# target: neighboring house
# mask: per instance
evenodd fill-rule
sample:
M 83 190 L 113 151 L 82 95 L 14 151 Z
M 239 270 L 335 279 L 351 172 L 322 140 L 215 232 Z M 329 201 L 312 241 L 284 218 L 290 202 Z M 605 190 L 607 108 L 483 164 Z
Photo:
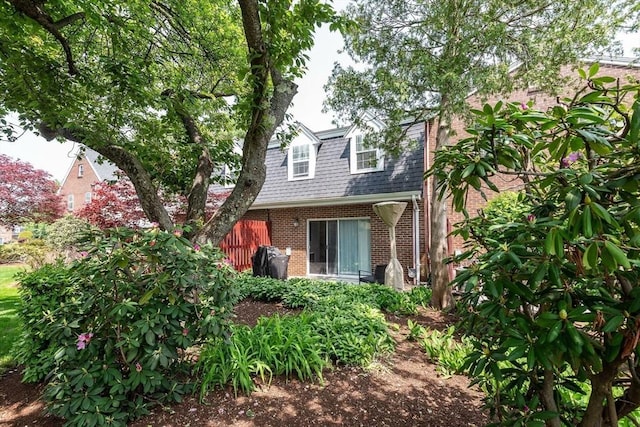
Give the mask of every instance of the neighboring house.
M 640 58 L 595 58 L 593 59 L 585 59 L 583 68 L 588 68 L 597 61 L 600 65 L 598 76 L 611 76 L 621 79 L 621 83 L 627 83 L 630 79 L 640 82 Z M 556 105 L 558 101 L 558 96 L 542 92 L 538 88 L 532 87 L 517 91 L 505 96 L 491 98 L 485 101 L 480 100 L 478 96 L 472 95 L 469 101 L 471 105 L 475 105 L 479 107 L 485 103 L 494 104 L 501 99 L 509 101 L 526 103 L 533 101 L 533 108 L 543 110 Z M 568 77 L 571 81 L 563 88 L 559 88 L 558 92 L 560 98 L 567 96 L 574 96 L 578 75 L 576 67 L 565 67 L 562 71 L 562 75 Z M 523 184 L 516 176 L 497 176 L 495 183 L 501 191 L 510 190 L 519 190 Z M 479 192 L 471 190 L 467 198 L 467 209 L 470 215 L 475 216 L 486 203 Z M 452 126 L 455 133 L 454 142 L 465 137 L 465 123 L 457 121 Z M 453 245 L 450 249 L 451 253 L 462 250 L 464 243 L 461 237 L 456 237 L 453 241 Z M 463 220 L 463 214 L 451 213 L 451 207 L 449 204 L 449 224 L 455 224 Z M 435 148 L 435 134 L 432 133 L 430 147 L 433 152 Z M 493 192 L 487 188 L 483 188 L 489 198 L 493 197 Z
M 10 242 L 15 239 L 14 238 L 15 235 L 14 230 L 4 227 L 0 226 L 0 244 L 5 244 Z
M 397 201 L 408 202 L 407 206 L 396 227 L 398 259 L 402 265 L 407 279 L 408 269 L 419 265 L 424 229 L 423 205 L 424 139 L 425 124 L 421 123 L 407 130 L 408 141 L 397 158 L 364 144 L 363 133 L 356 127 L 341 128 L 314 133 L 302 124 L 298 124 L 298 133 L 286 150 L 282 150 L 278 142 L 272 142 L 266 153 L 267 176 L 262 189 L 244 219 L 269 221 L 272 244 L 289 256 L 288 275 L 293 276 L 304 276 L 358 280 L 359 270 L 373 271 L 376 265 L 387 264 L 390 258 L 389 230 L 373 210 L 373 205 L 380 202 Z M 372 119 L 368 123 L 378 128 L 384 125 Z
M 111 163 L 105 160 L 99 160 L 100 156 L 97 152 L 89 148 L 85 148 L 84 152 L 80 152 L 71 165 L 64 179 L 58 192 L 63 198 L 67 211 L 71 213 L 75 213 L 82 209 L 85 205 L 91 202 L 93 187 L 96 183 L 104 181 L 112 181 L 117 179 L 116 173 L 118 168 Z

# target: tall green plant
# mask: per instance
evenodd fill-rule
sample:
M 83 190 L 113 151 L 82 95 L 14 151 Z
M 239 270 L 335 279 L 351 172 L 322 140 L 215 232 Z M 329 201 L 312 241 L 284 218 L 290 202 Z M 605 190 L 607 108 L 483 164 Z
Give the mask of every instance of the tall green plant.
M 25 326 L 19 353 L 20 361 L 26 365 L 25 380 L 48 382 L 44 394 L 50 412 L 65 418 L 68 425 L 125 425 L 127 421 L 147 412 L 148 404 L 180 401 L 183 394 L 192 390 L 190 348 L 208 338 L 228 336 L 228 321 L 234 296 L 231 278 L 232 271 L 214 248 L 194 246 L 176 230 L 171 234 L 155 229 L 141 233 L 123 229 L 114 229 L 102 236 L 95 235 L 83 257 L 67 268 L 61 265 L 49 266 L 22 276 L 20 282 L 23 305 L 21 316 Z
M 437 153 L 432 172 L 444 184 L 440 189 L 440 197 L 451 191 L 455 208 L 462 211 L 467 193 L 484 185 L 497 190 L 492 180 L 501 172 L 522 176 L 529 213 L 502 225 L 470 220 L 457 232 L 468 238 L 478 237 L 470 227 L 484 227 L 469 255 L 478 261 L 455 279 L 466 291 L 462 315 L 476 346 L 468 364 L 471 374 L 484 383 L 491 394 L 488 402 L 500 422 L 509 425 L 617 425 L 618 420 L 640 406 L 640 383 L 637 379 L 640 326 L 640 156 L 640 85 L 598 75 L 596 65 L 579 72 L 585 84 L 572 98 L 563 99 L 547 111 L 536 111 L 532 105 L 499 102 L 476 112 L 476 124 L 468 130 L 471 136 Z M 591 391 L 586 407 L 576 407 L 565 400 L 561 391 L 577 389 L 580 382 L 588 382 Z

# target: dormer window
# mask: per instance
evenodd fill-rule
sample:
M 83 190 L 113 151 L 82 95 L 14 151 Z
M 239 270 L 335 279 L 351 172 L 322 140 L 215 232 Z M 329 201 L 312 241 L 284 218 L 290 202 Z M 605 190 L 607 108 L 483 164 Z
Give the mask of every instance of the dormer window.
M 384 160 L 380 149 L 366 145 L 362 134 L 357 134 L 351 138 L 351 169 L 352 173 L 358 173 L 378 171 L 384 170 Z
M 288 173 L 288 181 L 313 179 L 315 175 L 316 160 L 318 147 L 320 142 L 313 132 L 301 124 L 298 124 L 298 133 L 291 142 L 288 151 L 287 159 Z

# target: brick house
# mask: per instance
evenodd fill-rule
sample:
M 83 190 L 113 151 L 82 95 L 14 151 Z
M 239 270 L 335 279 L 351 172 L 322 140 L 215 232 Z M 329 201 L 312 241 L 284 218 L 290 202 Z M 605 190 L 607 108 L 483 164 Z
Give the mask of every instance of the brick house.
M 63 198 L 69 213 L 75 213 L 82 209 L 84 205 L 90 203 L 92 197 L 93 187 L 96 183 L 104 181 L 112 181 L 117 179 L 116 172 L 118 169 L 111 163 L 107 161 L 98 161 L 100 154 L 89 148 L 85 148 L 84 152 L 80 152 L 73 161 L 64 179 L 58 192 Z
M 596 62 L 600 65 L 598 75 L 619 78 L 622 84 L 632 79 L 640 83 L 640 60 L 636 58 L 599 58 L 597 59 L 585 59 L 582 68 L 587 68 Z M 483 101 L 477 95 L 472 95 L 469 100 L 469 104 L 481 107 L 485 102 L 494 105 L 500 99 L 512 102 L 520 102 L 527 103 L 532 100 L 534 109 L 544 110 L 558 104 L 557 96 L 546 93 L 534 87 L 518 90 L 506 96 L 495 96 Z M 560 97 L 573 95 L 578 86 L 578 75 L 576 67 L 566 67 L 561 71 L 562 75 L 569 78 L 568 83 L 558 91 Z M 475 216 L 486 203 L 479 192 L 475 192 L 471 188 L 467 200 L 467 210 L 471 216 Z M 498 176 L 494 182 L 501 191 L 516 190 L 522 188 L 522 182 L 513 176 Z M 452 128 L 455 135 L 453 141 L 463 139 L 466 135 L 464 131 L 465 123 L 459 120 L 453 123 Z M 452 211 L 449 205 L 449 223 L 455 224 L 463 220 L 463 215 Z M 452 253 L 463 248 L 464 242 L 459 236 L 453 239 L 453 247 L 449 249 Z M 435 133 L 432 133 L 429 146 L 432 152 L 435 148 Z M 489 188 L 482 188 L 490 199 L 494 194 Z
M 300 124 L 297 136 L 286 150 L 281 150 L 279 142 L 273 142 L 268 148 L 266 157 L 267 175 L 264 186 L 244 219 L 268 221 L 271 225 L 273 245 L 290 256 L 288 275 L 330 278 L 357 279 L 357 269 L 372 270 L 374 266 L 388 262 L 390 255 L 388 229 L 373 211 L 373 204 L 385 201 L 407 201 L 408 205 L 396 228 L 398 257 L 405 270 L 405 279 L 409 282 L 408 270 L 420 271 L 420 260 L 429 249 L 429 206 L 431 183 L 423 180 L 423 174 L 432 163 L 437 133 L 431 121 L 412 126 L 407 133 L 413 144 L 404 147 L 398 158 L 385 155 L 380 150 L 362 148 L 362 133 L 355 127 L 338 128 L 315 133 Z M 601 74 L 624 78 L 630 75 L 640 78 L 640 67 L 629 58 L 598 59 Z M 534 101 L 536 108 L 545 108 L 557 103 L 557 97 L 529 87 L 500 98 L 520 102 Z M 473 216 L 486 202 L 479 193 L 470 193 L 467 208 Z M 501 191 L 519 189 L 523 183 L 512 178 L 502 177 L 497 184 Z M 452 124 L 452 143 L 464 137 L 465 122 L 458 120 Z M 469 99 L 471 106 L 497 102 L 498 97 L 483 100 L 472 94 Z M 463 248 L 464 242 L 458 238 L 450 240 L 451 254 Z M 576 81 L 576 69 L 567 67 L 562 74 Z M 449 212 L 449 225 L 462 220 L 461 215 Z M 571 83 L 559 93 L 572 94 Z M 383 123 L 373 122 L 374 127 L 382 127 Z M 586 61 L 587 66 L 596 61 Z
M 277 140 L 269 145 L 266 155 L 267 176 L 261 191 L 243 219 L 269 221 L 272 244 L 289 256 L 288 275 L 358 280 L 359 270 L 373 271 L 376 265 L 387 264 L 390 258 L 389 230 L 373 210 L 373 204 L 390 201 L 407 202 L 407 206 L 396 226 L 398 259 L 403 267 L 405 279 L 409 280 L 408 271 L 419 268 L 422 240 L 424 233 L 423 201 L 424 145 L 424 124 L 415 125 L 407 130 L 408 141 L 397 158 L 363 144 L 363 132 L 354 126 L 334 129 L 315 133 L 298 123 L 298 134 L 284 151 Z M 384 125 L 371 119 L 369 125 L 380 128 Z

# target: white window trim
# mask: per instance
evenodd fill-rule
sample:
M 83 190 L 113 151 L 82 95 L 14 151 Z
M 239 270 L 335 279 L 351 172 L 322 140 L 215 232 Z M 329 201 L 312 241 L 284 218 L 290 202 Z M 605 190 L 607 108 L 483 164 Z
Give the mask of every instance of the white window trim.
M 288 180 L 291 181 L 313 179 L 315 175 L 316 161 L 317 153 L 315 144 L 308 142 L 303 143 L 296 143 L 291 145 L 288 150 L 287 160 L 288 166 Z M 297 176 L 297 177 L 293 175 L 293 168 L 294 164 L 293 157 L 293 151 L 294 147 L 306 146 L 304 145 L 308 146 L 309 152 L 309 157 L 308 161 L 309 163 L 308 174 L 304 176 Z
M 87 192 L 85 193 L 84 202 L 86 204 L 90 204 L 92 200 L 92 194 L 91 192 Z
M 356 174 L 373 172 L 384 171 L 384 155 L 383 151 L 379 148 L 372 148 L 368 151 L 376 151 L 376 167 L 372 168 L 368 168 L 358 169 L 357 164 L 357 158 L 356 143 L 358 138 L 364 138 L 363 134 L 358 133 L 351 135 L 350 140 L 350 166 L 351 174 Z
M 78 167 L 78 178 L 82 178 L 84 174 L 84 166 L 83 164 L 79 164 Z
M 67 197 L 67 210 L 69 211 L 73 211 L 75 206 L 74 205 L 74 196 L 73 194 L 69 194 Z

